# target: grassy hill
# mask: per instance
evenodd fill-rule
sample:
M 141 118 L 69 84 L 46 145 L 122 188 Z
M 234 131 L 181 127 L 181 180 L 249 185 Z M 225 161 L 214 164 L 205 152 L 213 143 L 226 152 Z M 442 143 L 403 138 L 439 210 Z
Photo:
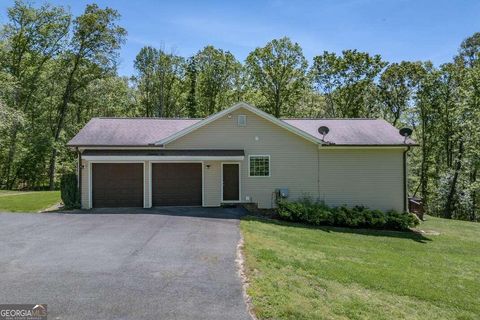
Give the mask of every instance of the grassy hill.
M 260 319 L 480 319 L 480 224 L 476 223 L 441 219 L 427 216 L 425 221 L 418 227 L 425 233 L 360 230 L 330 227 L 312 228 L 301 225 L 248 217 L 240 223 L 245 240 L 245 252 L 248 278 L 251 282 L 248 291 L 253 301 L 255 311 Z

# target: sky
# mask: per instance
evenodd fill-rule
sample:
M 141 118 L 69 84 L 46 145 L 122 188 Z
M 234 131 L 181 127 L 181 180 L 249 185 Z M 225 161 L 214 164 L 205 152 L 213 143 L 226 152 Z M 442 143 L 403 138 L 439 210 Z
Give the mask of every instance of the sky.
M 450 61 L 457 51 L 462 40 L 476 32 L 480 32 L 480 1 L 476 0 L 348 0 L 296 1 L 292 0 L 222 1 L 186 1 L 178 0 L 164 1 L 142 0 L 52 0 L 48 2 L 68 7 L 75 16 L 81 14 L 86 4 L 95 2 L 102 7 L 107 6 L 118 10 L 121 15 L 120 23 L 129 33 L 120 53 L 119 74 L 128 76 L 134 74 L 133 63 L 136 55 L 143 46 L 152 46 L 187 57 L 192 55 L 208 44 L 231 52 L 242 62 L 254 48 L 263 46 L 272 39 L 287 36 L 302 46 L 305 55 L 309 60 L 325 51 L 340 53 L 347 48 L 381 55 L 388 62 L 430 60 L 437 65 Z M 6 23 L 6 9 L 13 4 L 13 0 L 0 0 L 0 23 Z M 31 0 L 36 6 L 45 2 Z

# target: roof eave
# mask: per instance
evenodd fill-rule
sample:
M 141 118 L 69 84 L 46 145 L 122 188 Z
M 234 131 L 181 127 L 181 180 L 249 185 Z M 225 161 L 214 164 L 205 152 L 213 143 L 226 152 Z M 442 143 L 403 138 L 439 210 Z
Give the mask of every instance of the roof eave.
M 72 148 L 81 148 L 85 149 L 92 148 L 130 148 L 143 149 L 141 148 L 148 149 L 162 149 L 164 145 L 150 145 L 152 144 L 144 145 L 117 145 L 115 144 L 101 145 L 81 144 L 67 144 L 67 147 Z
M 416 144 L 327 144 L 320 146 L 323 148 L 327 148 L 334 147 L 332 148 L 339 147 L 360 147 L 358 148 L 365 147 L 396 147 L 400 148 L 411 147 L 415 147 L 420 145 L 415 143 Z

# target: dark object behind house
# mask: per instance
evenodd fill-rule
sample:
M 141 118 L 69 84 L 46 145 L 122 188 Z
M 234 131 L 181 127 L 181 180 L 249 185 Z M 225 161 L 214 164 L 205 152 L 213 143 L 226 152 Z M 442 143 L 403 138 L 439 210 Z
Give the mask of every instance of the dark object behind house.
M 413 213 L 417 215 L 419 219 L 423 220 L 424 214 L 424 210 L 423 201 L 421 198 L 413 197 L 409 197 L 408 202 L 409 212 Z
M 384 212 L 379 210 L 372 210 L 362 206 L 357 206 L 350 208 L 344 206 L 332 208 L 327 206 L 322 202 L 315 202 L 307 198 L 292 203 L 285 200 L 278 201 L 278 213 L 281 218 L 287 220 L 308 223 L 314 225 L 327 225 L 347 227 L 368 228 L 396 230 L 407 230 L 418 225 L 419 221 L 415 215 L 407 212 L 399 212 L 392 210 Z
M 66 208 L 78 208 L 80 205 L 80 199 L 79 194 L 77 177 L 75 173 L 67 173 L 62 175 L 61 180 L 60 186 L 61 190 L 61 198 Z

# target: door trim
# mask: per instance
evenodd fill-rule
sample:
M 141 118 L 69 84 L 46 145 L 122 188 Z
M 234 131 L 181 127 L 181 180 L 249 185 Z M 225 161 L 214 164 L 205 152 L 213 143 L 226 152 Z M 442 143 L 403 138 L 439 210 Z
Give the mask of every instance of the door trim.
M 152 164 L 157 163 L 199 163 L 201 164 L 202 178 L 202 207 L 204 207 L 205 192 L 204 183 L 205 173 L 204 175 L 205 168 L 204 161 L 149 161 L 149 198 L 148 200 L 149 208 L 151 208 L 153 204 L 152 189 Z
M 240 203 L 242 198 L 241 185 L 241 162 L 221 162 L 221 175 L 220 184 L 221 198 L 221 202 L 224 203 Z M 238 200 L 224 200 L 223 197 L 223 165 L 225 164 L 238 164 L 239 176 L 239 195 Z
M 98 160 L 96 161 L 88 161 L 88 209 L 92 209 L 93 207 L 92 196 L 92 164 L 95 163 L 109 163 L 114 164 L 137 163 L 141 163 L 143 166 L 143 208 L 148 208 L 148 203 L 146 202 L 145 195 L 146 191 L 145 184 L 145 171 L 146 161 L 104 161 Z

